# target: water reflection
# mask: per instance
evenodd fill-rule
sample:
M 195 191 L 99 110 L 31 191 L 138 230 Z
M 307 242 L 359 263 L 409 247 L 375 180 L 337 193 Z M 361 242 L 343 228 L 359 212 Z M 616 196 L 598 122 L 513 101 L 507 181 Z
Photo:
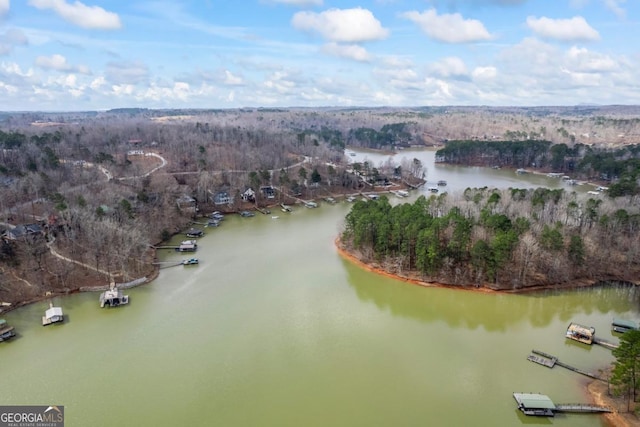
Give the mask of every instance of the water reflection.
M 444 322 L 451 327 L 462 327 L 474 330 L 480 328 L 490 331 L 504 331 L 515 328 L 520 323 L 541 328 L 549 326 L 552 322 L 559 321 L 567 324 L 576 318 L 589 316 L 594 313 L 601 315 L 613 313 L 635 313 L 639 311 L 638 300 L 640 293 L 637 287 L 619 284 L 592 288 L 583 288 L 567 291 L 546 291 L 524 294 L 487 294 L 469 291 L 421 287 L 378 275 L 363 269 L 345 259 L 343 265 L 347 273 L 348 282 L 360 300 L 374 304 L 381 310 L 387 311 L 396 316 L 416 319 L 426 323 Z

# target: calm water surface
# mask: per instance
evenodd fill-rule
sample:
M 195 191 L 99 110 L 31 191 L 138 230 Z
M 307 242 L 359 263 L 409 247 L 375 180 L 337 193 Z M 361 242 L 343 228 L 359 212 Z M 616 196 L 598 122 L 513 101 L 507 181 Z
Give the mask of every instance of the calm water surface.
M 603 426 L 601 416 L 569 415 L 548 419 L 530 419 L 517 412 L 512 392 L 544 392 L 558 402 L 586 401 L 583 377 L 560 368 L 548 369 L 525 360 L 532 347 L 559 356 L 563 361 L 594 372 L 613 361 L 610 351 L 598 346 L 590 347 L 564 339 L 567 323 L 575 321 L 596 327 L 597 335 L 615 341 L 608 328 L 613 315 L 638 320 L 640 308 L 637 291 L 625 287 L 530 295 L 490 295 L 414 286 L 366 272 L 339 257 L 333 244 L 349 206 L 343 203 L 313 209 L 297 208 L 293 212 L 247 218 L 228 217 L 220 228 L 209 229 L 199 245 L 200 266 L 165 268 L 153 283 L 129 291 L 130 305 L 114 309 L 99 309 L 98 294 L 87 293 L 56 299 L 68 317 L 67 323 L 43 328 L 39 321 L 48 303 L 36 303 L 3 316 L 20 332 L 16 340 L 0 344 L 1 404 L 64 404 L 68 426 L 513 426 L 525 424 L 549 424 L 563 426 Z M 457 182 L 494 182 L 505 187 L 512 185 L 503 171 L 455 169 L 429 166 L 429 180 L 447 179 L 450 192 Z M 164 260 L 183 260 L 179 254 L 168 252 L 160 254 Z M 549 178 L 526 176 L 520 185 L 542 185 L 528 179 Z

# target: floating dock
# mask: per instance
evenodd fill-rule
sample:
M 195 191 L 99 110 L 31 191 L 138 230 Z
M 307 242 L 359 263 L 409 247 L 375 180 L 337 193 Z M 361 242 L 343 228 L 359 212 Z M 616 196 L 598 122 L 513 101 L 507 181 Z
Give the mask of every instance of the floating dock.
M 567 364 L 560 361 L 557 357 L 538 350 L 533 349 L 532 354 L 527 357 L 527 361 L 528 360 L 546 367 L 552 368 L 556 365 L 580 374 L 594 379 L 606 381 L 594 374 L 580 369 Z
M 584 326 L 573 322 L 569 324 L 566 333 L 566 338 L 568 338 L 588 345 L 595 344 L 603 346 L 610 349 L 614 349 L 618 348 L 618 344 L 612 342 L 595 336 L 595 328 Z

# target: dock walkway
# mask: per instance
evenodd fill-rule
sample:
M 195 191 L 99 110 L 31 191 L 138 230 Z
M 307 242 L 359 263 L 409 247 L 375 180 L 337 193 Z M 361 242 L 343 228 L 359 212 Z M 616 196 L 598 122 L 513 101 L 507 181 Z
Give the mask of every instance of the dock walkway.
M 593 343 L 596 344 L 603 346 L 610 349 L 615 349 L 619 347 L 619 345 L 601 338 L 593 336 Z
M 528 360 L 550 368 L 552 368 L 557 365 L 572 371 L 594 379 L 606 381 L 594 374 L 572 366 L 562 362 L 556 357 L 541 351 L 533 349 L 532 352 L 533 354 L 527 357 Z
M 609 413 L 613 412 L 612 408 L 590 404 L 571 403 L 569 404 L 556 404 L 555 412 L 572 413 Z

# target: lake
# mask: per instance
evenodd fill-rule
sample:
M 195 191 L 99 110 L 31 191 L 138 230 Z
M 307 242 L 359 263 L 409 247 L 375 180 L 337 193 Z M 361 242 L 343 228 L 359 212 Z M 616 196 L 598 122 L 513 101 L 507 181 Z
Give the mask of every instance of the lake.
M 596 327 L 596 335 L 616 342 L 609 329 L 613 316 L 640 319 L 639 294 L 635 288 L 615 287 L 520 295 L 497 295 L 415 286 L 367 272 L 338 256 L 334 244 L 350 205 L 344 201 L 334 205 L 323 203 L 316 210 L 295 206 L 293 212 L 242 218 L 238 215 L 227 216 L 219 228 L 207 229 L 198 246 L 199 265 L 164 268 L 154 282 L 128 291 L 130 305 L 109 309 L 99 309 L 98 293 L 77 294 L 53 300 L 69 318 L 64 324 L 41 327 L 40 320 L 49 303 L 35 303 L 2 316 L 19 332 L 15 340 L 0 344 L 2 387 L 0 404 L 64 405 L 68 426 L 413 426 L 497 426 L 533 424 L 568 426 L 604 426 L 603 418 L 595 415 L 562 415 L 550 420 L 526 417 L 517 410 L 512 392 L 542 392 L 558 403 L 586 402 L 585 377 L 558 367 L 551 370 L 525 360 L 533 348 L 558 356 L 562 361 L 595 373 L 613 360 L 610 350 L 599 346 L 588 346 L 563 338 L 570 321 Z M 423 156 L 429 181 L 448 180 L 447 191 L 485 185 L 530 187 L 563 183 L 545 176 L 517 175 L 512 171 L 433 165 L 433 150 L 404 151 L 401 155 Z M 192 257 L 166 250 L 158 255 L 164 262 Z M 378 154 L 360 152 L 355 155 L 372 159 Z

